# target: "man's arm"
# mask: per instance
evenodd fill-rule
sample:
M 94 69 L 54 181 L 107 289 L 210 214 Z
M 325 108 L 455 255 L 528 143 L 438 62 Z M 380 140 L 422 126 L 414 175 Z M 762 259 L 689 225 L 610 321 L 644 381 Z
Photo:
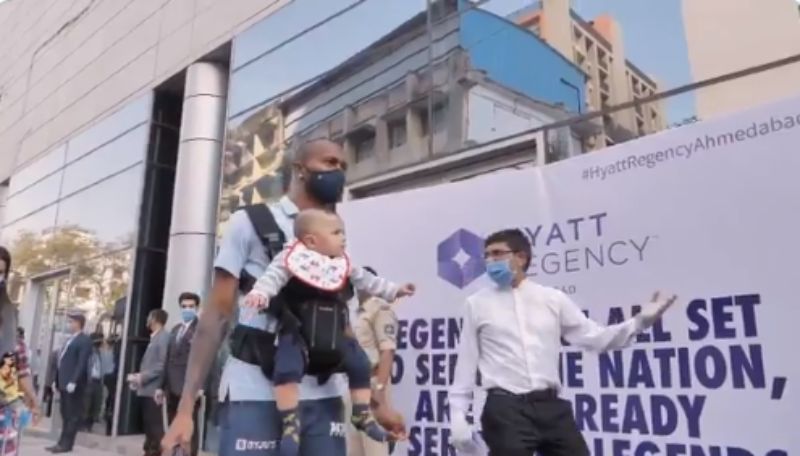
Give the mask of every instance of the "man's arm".
M 76 347 L 78 351 L 78 361 L 75 367 L 73 376 L 70 382 L 77 385 L 78 380 L 81 375 L 85 375 L 88 371 L 88 363 L 91 352 L 92 345 L 87 335 L 83 337 L 80 337 L 81 341 Z
M 588 318 L 577 305 L 565 294 L 561 294 L 560 317 L 562 335 L 569 343 L 588 350 L 598 352 L 623 348 L 629 345 L 642 328 L 637 319 L 630 319 L 616 325 L 603 326 Z
M 396 349 L 396 337 L 399 324 L 395 313 L 389 303 L 381 303 L 380 307 L 376 313 L 373 322 L 373 331 L 376 336 L 379 353 L 379 358 L 375 374 L 377 385 L 384 385 L 380 390 L 376 391 L 373 397 L 378 403 L 385 403 L 387 400 L 385 388 L 389 383 Z
M 478 369 L 479 351 L 477 327 L 474 318 L 471 300 L 467 299 L 457 354 L 457 359 L 453 382 L 448 395 L 452 420 L 457 417 L 465 419 L 473 400 L 474 391 L 476 384 L 476 377 Z
M 191 345 L 182 396 L 178 409 L 178 414 L 190 419 L 197 399 L 197 392 L 202 389 L 209 374 L 235 312 L 239 280 L 239 275 L 246 263 L 250 253 L 250 240 L 256 237 L 247 213 L 241 210 L 233 213 L 227 225 L 225 234 L 221 240 L 215 264 L 214 276 L 208 304 L 201 313 Z
M 155 360 L 153 366 L 148 370 L 140 373 L 140 382 L 142 386 L 147 385 L 152 382 L 156 381 L 160 383 L 163 379 L 163 375 L 165 370 L 167 351 L 170 338 L 166 335 L 159 337 L 155 340 L 153 348 L 155 353 Z
M 169 370 L 167 367 L 169 364 L 172 353 L 173 341 L 177 339 L 177 330 L 178 326 L 174 327 L 169 335 L 164 360 L 164 372 L 160 380 L 159 385 L 159 389 L 166 390 L 168 381 L 167 377 L 168 377 Z
M 178 412 L 189 416 L 193 413 L 198 391 L 202 389 L 208 376 L 233 316 L 235 307 L 235 299 L 238 287 L 238 279 L 223 269 L 217 268 L 214 275 L 210 304 L 200 315 L 191 348 L 186 373 L 186 377 L 182 397 L 179 405 Z
M 623 348 L 631 344 L 637 334 L 653 325 L 663 314 L 670 307 L 675 303 L 677 296 L 673 295 L 665 299 L 660 298 L 660 294 L 656 292 L 649 303 L 644 306 L 638 315 L 621 323 L 608 326 L 602 326 L 588 318 L 574 302 L 565 294 L 560 292 L 561 296 L 561 320 L 562 334 L 568 342 L 588 350 L 599 352 Z

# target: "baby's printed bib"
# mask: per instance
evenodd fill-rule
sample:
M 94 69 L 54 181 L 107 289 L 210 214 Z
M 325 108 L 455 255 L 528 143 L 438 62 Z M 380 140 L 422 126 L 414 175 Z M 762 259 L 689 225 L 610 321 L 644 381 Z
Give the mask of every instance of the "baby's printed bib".
M 341 257 L 331 258 L 309 249 L 302 242 L 296 241 L 289 248 L 284 264 L 292 276 L 297 278 L 306 284 L 325 291 L 337 291 L 343 288 L 349 276 L 350 270 L 350 261 L 346 254 Z

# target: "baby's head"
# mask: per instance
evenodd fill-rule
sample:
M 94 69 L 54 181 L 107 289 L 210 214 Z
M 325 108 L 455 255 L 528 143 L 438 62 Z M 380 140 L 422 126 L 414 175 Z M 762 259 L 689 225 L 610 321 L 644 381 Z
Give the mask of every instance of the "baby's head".
M 296 216 L 294 225 L 295 237 L 300 241 L 308 248 L 321 254 L 332 257 L 342 256 L 344 254 L 346 245 L 344 227 L 342 219 L 336 214 L 327 210 L 317 209 L 308 209 L 302 211 Z
M 13 368 L 15 365 L 16 357 L 14 353 L 13 352 L 9 352 L 2 355 L 2 361 L 0 362 L 0 366 L 4 369 Z

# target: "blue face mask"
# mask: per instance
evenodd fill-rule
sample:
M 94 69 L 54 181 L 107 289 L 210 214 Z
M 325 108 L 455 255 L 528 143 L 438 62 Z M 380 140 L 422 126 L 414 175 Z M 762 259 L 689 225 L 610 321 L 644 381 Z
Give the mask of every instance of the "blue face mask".
M 311 172 L 306 183 L 308 193 L 321 204 L 334 204 L 340 201 L 342 196 L 346 180 L 345 174 L 342 170 L 334 169 L 336 170 Z
M 185 308 L 181 309 L 181 317 L 183 321 L 188 323 L 189 322 L 195 319 L 197 315 L 197 310 L 193 308 Z
M 495 283 L 501 287 L 506 288 L 512 285 L 514 278 L 514 273 L 510 264 L 510 260 L 506 259 L 507 260 L 497 260 L 491 261 L 486 264 L 486 270 L 488 275 Z

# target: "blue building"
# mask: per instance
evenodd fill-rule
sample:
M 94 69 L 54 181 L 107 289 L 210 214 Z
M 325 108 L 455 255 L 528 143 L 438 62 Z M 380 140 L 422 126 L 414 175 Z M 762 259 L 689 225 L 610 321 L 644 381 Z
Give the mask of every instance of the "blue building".
M 427 33 L 425 11 L 417 14 L 321 76 L 306 82 L 290 95 L 274 99 L 230 125 L 229 134 L 240 142 L 231 151 L 238 156 L 237 166 L 231 166 L 222 200 L 229 210 L 240 204 L 272 199 L 280 190 L 279 176 L 265 170 L 275 169 L 284 145 L 299 138 L 330 137 L 342 143 L 350 156 L 351 166 L 348 177 L 353 198 L 458 179 L 510 166 L 518 166 L 535 162 L 537 148 L 547 148 L 549 161 L 582 153 L 584 138 L 591 133 L 591 125 L 579 125 L 548 133 L 548 145 L 531 140 L 529 135 L 476 154 L 471 147 L 532 130 L 583 112 L 586 74 L 536 35 L 490 12 L 462 5 L 457 14 L 457 1 L 440 2 L 431 32 Z M 243 163 L 270 163 L 249 168 L 253 172 L 242 176 Z

